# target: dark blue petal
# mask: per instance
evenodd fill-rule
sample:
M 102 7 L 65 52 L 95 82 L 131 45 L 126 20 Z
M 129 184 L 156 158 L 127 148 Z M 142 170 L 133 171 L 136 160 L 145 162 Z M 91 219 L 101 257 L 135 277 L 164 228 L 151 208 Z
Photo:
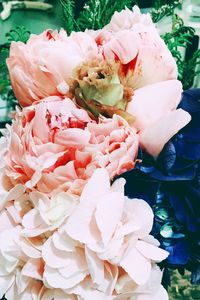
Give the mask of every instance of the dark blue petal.
M 158 168 L 164 172 L 168 172 L 173 166 L 176 160 L 176 150 L 174 145 L 170 140 L 164 147 L 158 158 L 156 163 Z
M 189 258 L 189 254 L 187 245 L 184 239 L 180 240 L 176 240 L 175 243 L 165 242 L 163 243 L 162 247 L 167 251 L 170 253 L 167 259 L 167 263 L 169 264 L 178 266 L 179 265 L 184 265 L 188 262 Z

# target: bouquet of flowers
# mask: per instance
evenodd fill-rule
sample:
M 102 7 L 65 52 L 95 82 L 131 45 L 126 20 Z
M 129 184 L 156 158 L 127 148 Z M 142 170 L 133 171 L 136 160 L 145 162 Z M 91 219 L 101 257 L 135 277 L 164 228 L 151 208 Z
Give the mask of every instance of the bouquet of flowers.
M 26 44 L 13 41 L 7 62 L 13 89 L 20 106 L 16 108 L 11 126 L 7 126 L 0 141 L 1 160 L 0 165 L 0 237 L 3 242 L 0 246 L 0 297 L 4 296 L 9 300 L 98 300 L 151 300 L 163 300 L 168 299 L 167 293 L 161 283 L 163 273 L 157 263 L 166 259 L 171 251 L 162 241 L 162 249 L 152 230 L 154 217 L 152 206 L 156 195 L 162 200 L 161 181 L 174 181 L 167 172 L 180 165 L 182 150 L 188 147 L 189 131 L 193 131 L 191 116 L 187 111 L 187 100 L 180 105 L 182 87 L 177 78 L 177 68 L 174 59 L 159 35 L 149 15 L 141 13 L 138 7 L 134 7 L 132 11 L 127 9 L 115 14 L 108 25 L 97 31 L 74 32 L 68 36 L 64 30 L 57 32 L 48 30 L 39 35 L 32 35 Z M 195 166 L 193 156 L 190 163 L 184 165 L 187 171 Z M 185 130 L 181 135 L 187 137 L 177 140 L 177 134 L 184 126 Z M 194 103 L 192 112 L 199 113 Z M 194 174 L 189 177 L 190 182 L 195 178 Z M 175 149 L 179 149 L 178 156 Z M 198 141 L 195 145 L 198 149 Z

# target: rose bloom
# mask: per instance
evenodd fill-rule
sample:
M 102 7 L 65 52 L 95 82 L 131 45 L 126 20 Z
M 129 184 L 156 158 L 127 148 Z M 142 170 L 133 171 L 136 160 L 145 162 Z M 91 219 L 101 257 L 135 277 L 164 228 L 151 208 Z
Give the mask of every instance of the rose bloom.
M 51 32 L 48 30 L 39 35 L 32 35 L 26 44 L 19 42 L 12 42 L 10 50 L 10 56 L 7 60 L 8 68 L 13 90 L 19 102 L 22 106 L 30 105 L 34 102 L 52 95 L 66 95 L 68 92 L 68 86 L 67 81 L 73 68 L 94 53 L 97 54 L 97 47 L 95 41 L 86 33 L 81 32 L 77 33 L 73 33 L 69 38 L 64 30 Z
M 8 129 L 9 133 L 7 137 L 7 148 L 4 152 L 3 160 L 7 161 L 3 171 L 3 185 L 8 190 L 18 184 L 23 184 L 27 187 L 45 193 L 50 193 L 55 189 L 66 192 L 69 188 L 73 193 L 80 194 L 82 188 L 86 182 L 91 176 L 96 168 L 104 167 L 108 170 L 111 179 L 125 171 L 134 167 L 138 148 L 138 136 L 135 130 L 131 128 L 125 120 L 115 114 L 112 119 L 108 119 L 101 117 L 98 122 L 92 121 L 85 110 L 77 108 L 73 102 L 69 99 L 64 99 L 57 97 L 50 97 L 35 105 L 25 108 L 21 111 L 17 111 L 13 125 Z

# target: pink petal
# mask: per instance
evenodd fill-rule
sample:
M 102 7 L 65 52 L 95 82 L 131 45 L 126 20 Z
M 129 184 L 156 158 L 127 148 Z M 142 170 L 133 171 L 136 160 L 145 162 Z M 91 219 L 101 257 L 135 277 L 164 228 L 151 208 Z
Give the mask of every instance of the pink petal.
M 104 279 L 104 264 L 103 260 L 99 259 L 99 258 L 96 254 L 96 253 L 92 251 L 86 246 L 85 249 L 85 253 L 87 262 L 90 275 L 94 284 L 98 284 L 98 285 L 103 283 Z
M 53 241 L 53 243 L 58 250 L 62 250 L 64 251 L 71 252 L 75 251 L 75 247 L 77 246 L 78 242 L 74 240 L 71 239 L 68 235 L 63 233 L 62 235 L 57 232 L 55 232 L 52 237 Z
M 25 228 L 30 229 L 34 229 L 40 226 L 43 222 L 42 217 L 41 219 L 40 215 L 36 209 L 31 209 L 28 213 L 24 215 L 22 222 L 22 224 Z
M 164 250 L 146 242 L 142 241 L 137 241 L 137 242 L 135 246 L 140 253 L 146 257 L 157 262 L 159 262 L 167 258 L 169 254 L 168 252 Z
M 63 277 L 56 269 L 53 269 L 47 266 L 45 266 L 44 276 L 44 280 L 46 284 L 52 288 L 57 288 L 66 289 L 74 287 L 76 285 L 82 281 L 85 277 L 85 272 L 79 272 L 76 274 L 68 278 Z
M 95 214 L 97 225 L 101 233 L 103 243 L 106 245 L 112 237 L 117 226 L 120 221 L 123 212 L 124 198 L 124 194 L 122 193 L 117 192 L 113 192 L 104 196 L 97 204 L 97 206 Z
M 146 294 L 144 293 L 137 295 L 137 300 L 169 300 L 168 294 L 167 292 L 161 284 L 160 286 L 156 292 L 157 293 L 150 294 Z
M 77 240 L 82 243 L 90 244 L 95 243 L 100 239 L 100 234 L 96 224 L 95 224 L 93 216 L 95 206 L 89 203 L 81 203 L 75 210 L 70 217 L 69 217 L 65 226 L 66 233 L 73 239 Z
M 55 135 L 54 141 L 55 143 L 69 147 L 73 147 L 78 148 L 78 147 L 82 148 L 82 147 L 87 145 L 90 139 L 91 135 L 88 131 L 77 128 L 69 128 L 58 132 Z
M 136 119 L 134 123 L 134 127 L 141 131 L 147 128 L 157 120 L 164 116 L 169 112 L 176 109 L 177 106 L 180 101 L 181 97 L 182 85 L 178 80 L 169 80 L 167 81 L 159 82 L 154 84 L 148 85 L 139 89 L 135 91 L 131 102 L 129 102 L 127 108 L 127 112 L 133 115 Z
M 101 201 L 101 197 L 103 198 L 106 193 L 110 191 L 110 182 L 108 172 L 104 169 L 97 169 L 89 180 L 84 189 L 81 195 L 80 199 L 80 203 L 68 219 L 66 224 L 65 229 L 67 233 L 70 237 L 83 243 L 89 244 L 96 243 L 100 238 L 100 233 L 95 220 L 93 216 L 96 205 L 96 203 Z
M 119 273 L 118 271 L 118 267 L 114 265 L 110 264 L 106 262 L 104 262 L 105 272 L 105 276 L 104 280 L 101 285 L 99 285 L 98 289 L 103 292 L 107 295 L 112 295 L 113 292 L 115 288 Z
M 129 230 L 129 222 L 132 223 L 133 229 L 134 234 L 140 238 L 146 237 L 150 232 L 152 228 L 154 215 L 152 210 L 148 203 L 143 200 L 139 199 L 133 199 L 131 200 L 127 198 L 125 202 L 125 208 L 124 210 L 126 214 L 126 223 L 123 225 L 125 226 L 125 230 Z M 122 226 L 122 232 L 124 230 Z M 119 234 L 121 230 L 121 229 L 119 229 Z
M 0 216 L 0 233 L 7 229 L 10 229 L 16 226 L 15 222 L 12 219 L 9 215 L 7 211 L 5 209 L 1 211 Z
M 76 250 L 76 253 L 73 253 L 73 254 L 70 259 L 68 264 L 67 267 L 61 268 L 60 267 L 59 272 L 63 277 L 68 278 L 72 277 L 81 272 L 85 274 L 85 276 L 88 275 L 88 267 L 85 259 L 85 255 L 83 249 L 80 249 L 80 248 Z
M 116 34 L 111 40 L 103 45 L 103 51 L 106 58 L 107 59 L 113 59 L 117 57 L 120 61 L 122 64 L 126 64 L 133 60 L 136 56 L 138 52 L 139 48 L 139 43 L 138 36 L 133 32 L 129 30 L 123 30 L 116 33 Z M 134 43 L 132 42 L 134 39 Z
M 185 111 L 181 109 L 177 110 L 169 113 L 156 122 L 151 126 L 147 128 L 141 133 L 140 140 L 140 145 L 150 154 L 155 157 L 157 157 L 163 148 L 164 146 L 169 140 L 172 137 L 181 129 L 189 123 L 191 119 L 191 116 Z
M 61 268 L 67 266 L 70 262 L 73 257 L 73 253 L 72 252 L 68 252 L 61 250 L 57 249 L 54 245 L 52 239 L 52 237 L 50 237 L 44 244 L 42 250 L 42 257 L 47 265 L 50 267 L 55 268 Z
M 21 271 L 21 275 L 26 276 L 29 278 L 34 278 L 40 280 L 42 280 L 42 260 L 40 259 L 29 259 L 22 269 Z
M 41 256 L 41 252 L 30 244 L 29 241 L 22 238 L 20 241 L 20 245 L 22 250 L 28 257 L 33 258 L 40 258 Z
M 94 289 L 93 283 L 89 277 L 86 277 L 81 283 L 77 285 L 73 288 L 68 291 L 68 292 L 79 296 L 81 296 L 77 298 L 83 300 L 111 300 L 109 296 L 108 299 L 105 293 L 103 293 L 97 290 L 99 289 L 95 288 Z
M 136 283 L 140 285 L 145 284 L 149 277 L 151 273 L 151 264 L 150 260 L 146 259 L 135 247 L 131 247 L 127 252 L 122 259 L 120 263 L 120 265 L 129 275 Z
M 35 115 L 32 127 L 33 132 L 33 136 L 36 136 L 40 138 L 43 143 L 48 142 L 49 140 L 49 130 L 50 130 L 47 124 L 46 117 L 46 112 L 47 114 L 46 107 L 46 106 L 44 102 L 41 103 L 40 103 L 36 106 L 35 107 Z M 42 127 L 42 131 L 41 129 Z
M 97 199 L 95 198 L 100 197 L 109 192 L 110 188 L 110 181 L 108 171 L 107 173 L 106 169 L 101 168 L 96 170 L 95 171 L 92 176 L 89 180 L 87 184 L 85 186 L 83 191 L 81 195 L 80 202 L 88 202 L 89 199 L 92 204 L 94 202 L 96 205 Z

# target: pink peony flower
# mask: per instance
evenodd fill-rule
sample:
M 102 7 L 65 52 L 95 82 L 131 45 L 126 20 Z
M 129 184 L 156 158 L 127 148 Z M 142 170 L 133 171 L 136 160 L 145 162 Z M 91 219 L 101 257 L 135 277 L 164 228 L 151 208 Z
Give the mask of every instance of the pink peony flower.
M 135 130 L 131 128 L 125 120 L 116 115 L 112 119 L 100 118 L 98 123 L 92 121 L 86 111 L 78 108 L 75 105 L 70 99 L 64 99 L 57 97 L 50 97 L 39 103 L 17 112 L 13 124 L 9 129 L 10 135 L 7 139 L 7 150 L 4 154 L 4 160 L 6 160 L 6 165 L 3 169 L 4 184 L 7 190 L 18 184 L 22 184 L 29 188 L 34 188 L 38 191 L 48 193 L 52 192 L 55 188 L 61 191 L 66 191 L 69 189 L 75 193 L 80 194 L 81 190 L 85 183 L 91 176 L 96 168 L 105 167 L 109 172 L 111 178 L 125 171 L 134 167 L 136 157 L 138 148 L 138 137 Z
M 10 51 L 10 56 L 7 60 L 8 67 L 13 90 L 20 104 L 23 106 L 31 105 L 33 102 L 38 101 L 48 96 L 55 95 L 66 95 L 68 92 L 68 84 L 67 82 L 73 68 L 75 67 L 93 53 L 97 54 L 97 47 L 95 41 L 86 33 L 81 32 L 77 33 L 73 33 L 69 38 L 64 30 L 62 30 L 58 33 L 57 31 L 52 32 L 48 30 L 39 35 L 32 35 L 26 44 L 19 42 L 13 42 Z
M 149 15 L 142 15 L 137 7 L 133 7 L 133 12 L 127 9 L 114 15 L 109 24 L 99 32 L 96 38 L 97 43 L 102 52 L 103 56 L 106 60 L 113 60 L 121 62 L 120 78 L 124 86 L 132 87 L 135 90 L 149 84 L 177 78 L 177 68 L 175 60 L 162 39 L 151 20 Z
M 168 80 L 143 87 L 135 91 L 134 95 L 128 104 L 127 108 L 127 112 L 135 116 L 135 121 L 133 125 L 138 131 L 140 135 L 140 146 L 153 156 L 157 157 L 160 152 L 169 139 L 190 122 L 191 118 L 190 114 L 181 109 L 176 109 L 181 99 L 182 85 L 178 80 Z

